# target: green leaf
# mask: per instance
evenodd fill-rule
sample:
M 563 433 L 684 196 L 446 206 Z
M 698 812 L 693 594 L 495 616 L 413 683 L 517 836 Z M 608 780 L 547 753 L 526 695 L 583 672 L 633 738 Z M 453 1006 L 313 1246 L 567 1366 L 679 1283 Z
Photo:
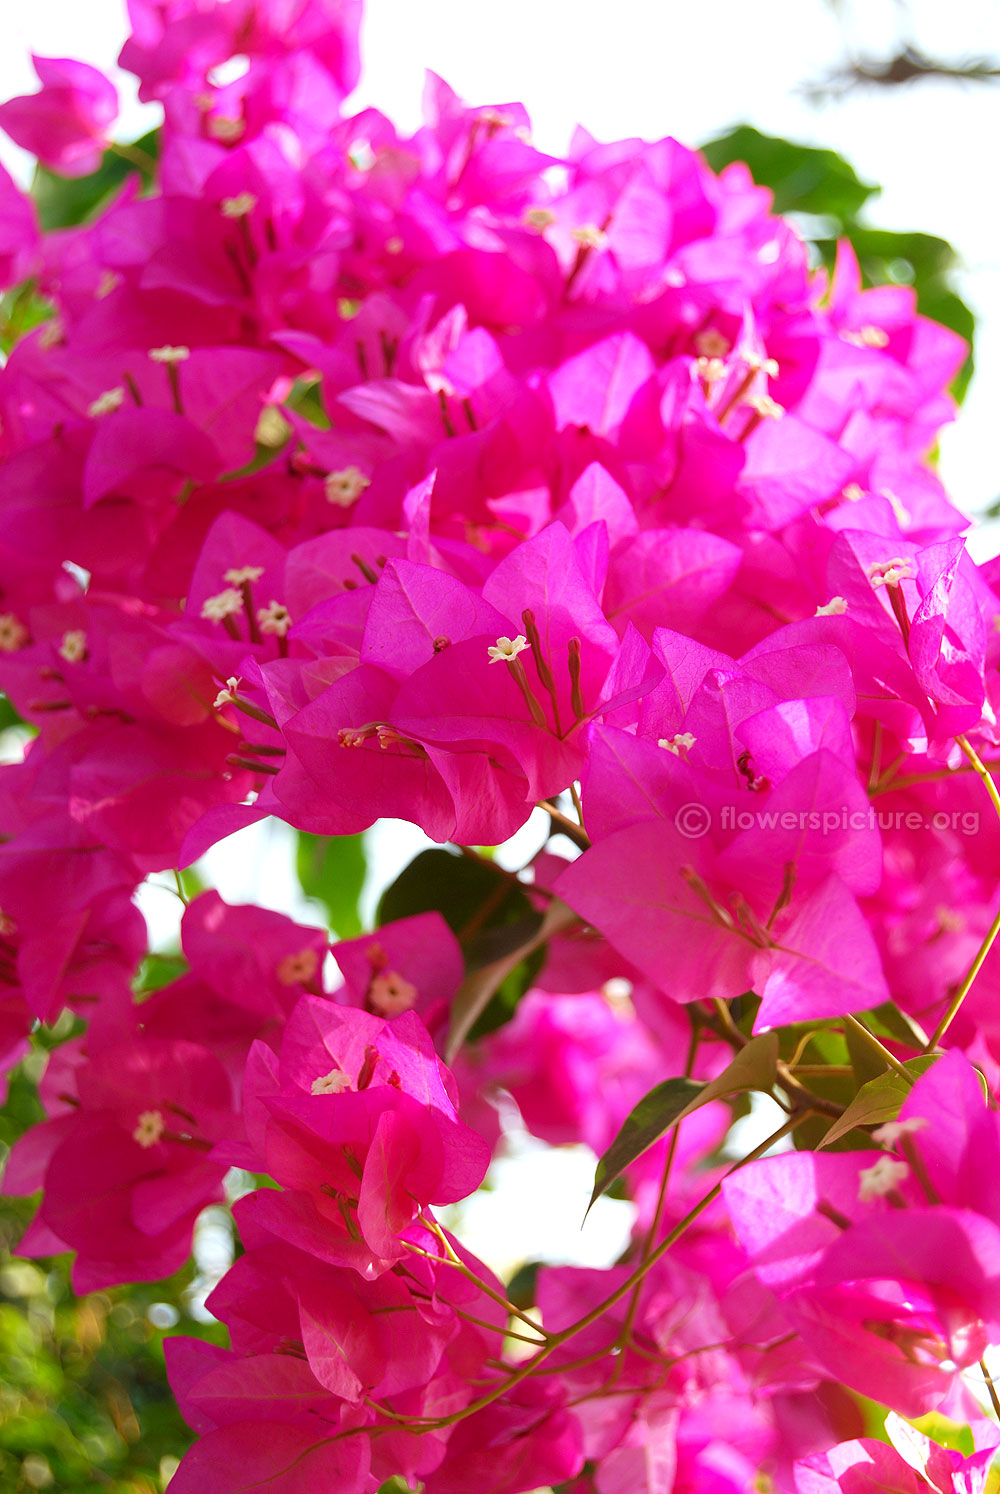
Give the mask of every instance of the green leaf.
M 816 1148 L 828 1146 L 858 1127 L 877 1126 L 896 1119 L 902 1105 L 912 1089 L 912 1082 L 929 1069 L 939 1055 L 935 1054 L 924 1054 L 905 1062 L 904 1067 L 914 1078 L 909 1082 L 894 1070 L 888 1070 L 863 1085 L 845 1111 L 832 1125 Z
M 646 1094 L 631 1111 L 611 1145 L 598 1161 L 589 1209 L 619 1175 L 685 1115 L 702 1102 L 701 1097 L 706 1084 L 688 1078 L 676 1077 L 662 1082 Z
M 272 466 L 280 459 L 288 444 L 281 448 L 268 447 L 256 442 L 254 456 L 241 467 L 223 473 L 215 480 L 221 483 L 240 482 Z
M 440 847 L 421 852 L 383 893 L 375 916 L 378 925 L 429 911 L 439 912 L 460 941 L 469 977 L 483 971 L 475 990 L 461 988 L 455 1007 L 473 1013 L 471 1026 L 463 1022 L 463 1036 L 475 1040 L 509 1020 L 544 961 L 544 942 L 534 938 L 543 923 L 522 886 L 511 875 L 485 857 L 455 853 Z M 483 1006 L 479 993 L 488 986 L 492 989 Z
M 969 1426 L 952 1420 L 939 1411 L 931 1411 L 918 1418 L 914 1418 L 911 1424 L 918 1431 L 943 1447 L 959 1452 L 963 1457 L 971 1457 L 975 1450 L 973 1431 Z
M 190 866 L 175 872 L 175 876 L 179 884 L 179 888 L 189 903 L 207 888 L 207 884 L 196 866 Z
M 119 190 L 130 174 L 140 174 L 144 186 L 151 182 L 151 174 L 115 150 L 109 150 L 104 153 L 101 165 L 96 172 L 86 177 L 64 178 L 49 171 L 41 165 L 37 166 L 31 191 L 37 206 L 41 227 L 46 231 L 75 226 L 93 219 Z M 158 154 L 158 131 L 154 130 L 141 137 L 132 147 L 122 147 L 126 151 L 135 149 L 154 162 Z
M 798 226 L 828 268 L 833 266 L 838 238 L 847 237 L 855 249 L 865 285 L 913 285 L 920 313 L 954 330 L 970 344 L 970 354 L 955 379 L 952 392 L 961 401 L 973 372 L 972 344 L 976 318 L 952 282 L 957 262 L 954 249 L 945 239 L 918 232 L 898 232 L 871 227 L 858 221 L 860 211 L 882 188 L 862 181 L 847 161 L 835 152 L 765 135 L 745 124 L 702 146 L 702 151 L 714 171 L 739 160 L 747 165 L 755 182 L 773 190 L 775 213 L 799 215 Z
M 331 428 L 331 422 L 323 403 L 322 388 L 320 380 L 299 378 L 294 383 L 286 401 L 287 407 L 317 428 L 327 430 Z
M 0 692 L 0 732 L 15 726 L 24 726 L 25 723 L 7 696 Z
M 21 338 L 36 327 L 51 319 L 54 313 L 53 303 L 37 292 L 34 279 L 0 297 L 0 351 L 7 355 Z
M 957 268 L 957 256 L 951 244 L 939 237 L 917 232 L 899 232 L 872 228 L 855 223 L 845 223 L 844 229 L 856 252 L 864 282 L 868 285 L 912 285 L 920 313 L 952 329 L 969 343 L 970 351 L 953 384 L 953 394 L 961 401 L 974 370 L 973 346 L 975 327 L 975 315 L 958 294 L 952 279 Z M 826 263 L 832 264 L 836 246 L 835 239 L 817 239 L 816 244 Z
M 779 1045 L 778 1032 L 772 1031 L 754 1038 L 738 1052 L 728 1067 L 711 1082 L 705 1083 L 682 1077 L 669 1079 L 656 1086 L 636 1105 L 623 1124 L 616 1138 L 598 1161 L 593 1191 L 588 1210 L 629 1165 L 683 1118 L 713 1100 L 726 1098 L 753 1090 L 769 1093 L 775 1082 Z
M 507 1300 L 515 1306 L 524 1311 L 535 1305 L 536 1299 L 538 1275 L 545 1263 L 536 1259 L 525 1263 L 518 1267 L 510 1278 L 506 1285 Z
M 359 834 L 326 838 L 299 831 L 297 842 L 296 863 L 297 875 L 305 895 L 322 903 L 326 909 L 330 926 L 341 939 L 353 938 L 363 931 L 358 906 L 366 875 L 366 859 L 363 837 Z
M 888 1001 L 864 1015 L 866 1023 L 873 1032 L 890 1037 L 914 1049 L 922 1049 L 927 1045 L 928 1035 L 916 1020 L 901 1012 L 894 1002 Z
M 419 853 L 384 892 L 378 905 L 376 920 L 379 925 L 424 912 L 439 911 L 464 946 L 468 946 L 483 931 L 504 923 L 520 922 L 534 913 L 523 887 L 500 868 L 480 858 L 468 857 L 439 847 Z
M 735 1056 L 725 1070 L 706 1085 L 701 1104 L 752 1090 L 768 1093 L 773 1087 L 776 1079 L 780 1037 L 775 1029 L 750 1040 Z
M 150 952 L 142 962 L 133 985 L 133 990 L 140 1000 L 167 985 L 187 972 L 189 968 L 188 962 L 180 953 Z
M 846 1025 L 844 1034 L 850 1062 L 857 1085 L 861 1086 L 881 1076 L 889 1067 L 888 1063 L 874 1048 L 870 1041 L 866 1041 L 852 1025 Z
M 793 211 L 837 218 L 843 225 L 853 220 L 865 202 L 881 191 L 880 187 L 862 181 L 847 161 L 832 150 L 817 148 L 766 135 L 747 125 L 742 125 L 700 147 L 714 172 L 736 161 L 747 164 L 755 182 L 770 188 L 774 194 L 774 210 L 777 214 Z
M 471 971 L 463 982 L 452 1003 L 450 1032 L 445 1057 L 450 1062 L 504 983 L 531 955 L 540 950 L 553 935 L 577 921 L 576 915 L 558 899 L 553 899 L 543 919 L 533 918 L 533 931 L 524 938 L 524 925 L 511 925 L 493 933 L 508 934 L 513 930 L 522 931 L 520 941 L 496 959 Z

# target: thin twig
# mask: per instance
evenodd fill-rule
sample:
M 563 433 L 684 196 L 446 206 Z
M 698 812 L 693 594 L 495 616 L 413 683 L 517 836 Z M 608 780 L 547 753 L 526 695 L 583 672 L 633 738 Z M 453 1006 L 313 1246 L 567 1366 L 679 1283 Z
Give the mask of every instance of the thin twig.
M 562 833 L 582 850 L 589 849 L 591 842 L 585 831 L 560 809 L 549 800 L 540 800 L 539 805 L 549 816 L 552 823 L 552 833 Z
M 970 967 L 951 1000 L 946 1011 L 927 1041 L 924 1051 L 929 1051 L 937 1047 L 958 1013 L 972 985 L 1000 932 L 1000 910 L 999 908 Z M 972 768 L 982 780 L 998 818 L 1000 818 L 1000 794 L 987 766 L 982 761 L 965 736 L 957 736 L 956 742 L 968 760 Z

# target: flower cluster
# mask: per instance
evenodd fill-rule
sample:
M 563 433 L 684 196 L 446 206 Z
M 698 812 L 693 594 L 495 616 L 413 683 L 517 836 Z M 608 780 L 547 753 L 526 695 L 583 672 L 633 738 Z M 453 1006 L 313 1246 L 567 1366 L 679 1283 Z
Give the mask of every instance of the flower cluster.
M 109 147 L 134 168 L 87 222 L 43 236 L 31 201 L 0 171 L 0 285 L 31 284 L 42 313 L 0 370 L 0 681 L 26 750 L 0 769 L 0 1051 L 8 1068 L 69 1009 L 39 1089 L 48 1117 L 15 1145 L 4 1187 L 43 1196 L 22 1253 L 74 1252 L 78 1289 L 163 1277 L 187 1260 L 198 1211 L 222 1198 L 231 1167 L 269 1179 L 233 1207 L 244 1251 L 208 1302 L 232 1336 L 228 1351 L 179 1338 L 169 1344 L 170 1379 L 197 1441 L 170 1489 L 373 1492 L 395 1476 L 432 1494 L 513 1494 L 551 1483 L 575 1494 L 982 1489 L 998 1431 L 980 1411 L 987 1349 L 1000 1339 L 1000 1040 L 998 706 L 1000 563 L 974 564 L 929 456 L 966 348 L 918 312 L 909 288 L 865 288 L 848 244 L 828 276 L 740 165 L 719 174 L 674 140 L 601 143 L 581 129 L 559 159 L 536 150 L 522 105 L 468 107 L 431 74 L 421 129 L 406 138 L 378 111 L 344 112 L 358 75 L 359 0 L 128 0 L 133 30 L 120 59 L 164 112 L 156 152 L 112 145 L 115 89 L 83 63 L 36 58 L 40 92 L 0 106 L 0 127 L 63 177 L 92 174 Z M 456 891 L 332 948 L 325 931 L 203 891 L 183 914 L 183 974 L 151 981 L 135 891 L 150 873 L 190 866 L 218 841 L 269 815 L 318 838 L 355 834 L 394 816 L 465 852 L 447 859 Z M 476 1192 L 499 1140 L 501 1091 L 550 1145 L 586 1141 L 635 1207 L 633 1244 L 610 1270 L 546 1265 L 522 1301 L 434 1213 Z M 753 1088 L 776 1096 L 785 1113 L 776 1136 L 734 1161 L 731 1102 Z M 541 805 L 551 833 L 526 869 L 507 874 L 477 851 L 512 837 Z M 978 1454 L 949 1454 L 902 1422 L 937 1407 L 976 1426 Z M 891 1406 L 893 1444 L 867 1437 L 857 1395 Z

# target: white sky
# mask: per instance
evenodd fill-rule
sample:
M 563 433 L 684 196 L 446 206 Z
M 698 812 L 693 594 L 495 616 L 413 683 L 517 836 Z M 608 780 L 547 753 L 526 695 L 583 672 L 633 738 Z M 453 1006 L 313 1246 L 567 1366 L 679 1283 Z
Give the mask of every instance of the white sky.
M 1000 53 L 1000 0 L 839 0 L 709 0 L 502 0 L 368 0 L 363 40 L 365 71 L 355 103 L 376 105 L 407 129 L 418 124 L 423 67 L 432 67 L 472 104 L 523 101 L 532 116 L 538 146 L 558 154 L 578 120 L 600 138 L 673 136 L 693 145 L 739 122 L 842 152 L 863 178 L 884 186 L 867 215 L 875 226 L 937 234 L 952 241 L 962 258 L 961 290 L 979 316 L 977 373 L 957 424 L 943 436 L 941 471 L 955 503 L 974 513 L 1000 494 L 995 434 L 1000 387 L 1000 220 L 996 207 L 996 157 L 1000 125 L 1000 87 L 927 83 L 904 90 L 859 91 L 817 109 L 796 90 L 843 59 L 845 34 L 859 51 L 881 56 L 907 37 L 930 54 L 949 58 Z M 554 1160 L 528 1145 L 515 1178 L 501 1172 L 502 1187 L 467 1206 L 469 1241 L 502 1270 L 537 1251 L 541 1236 L 548 1257 L 596 1264 L 616 1257 L 627 1225 L 627 1205 L 594 1210 L 584 1235 L 577 1229 L 592 1164 L 577 1152 Z M 36 87 L 28 54 L 78 57 L 110 71 L 126 32 L 123 0 L 36 0 L 28 7 L 6 0 L 0 20 L 0 98 Z M 259 900 L 305 917 L 291 870 L 285 826 L 249 831 L 211 852 L 205 868 L 228 901 Z M 384 885 L 423 842 L 412 826 L 372 836 L 376 884 Z M 158 111 L 137 106 L 131 78 L 116 75 L 124 103 L 119 138 L 130 138 L 157 121 Z M 176 900 L 154 890 L 142 902 L 160 943 L 176 923 Z M 0 160 L 24 182 L 31 173 L 28 159 L 0 135 Z M 1000 529 L 996 525 L 972 542 L 980 557 L 996 551 Z

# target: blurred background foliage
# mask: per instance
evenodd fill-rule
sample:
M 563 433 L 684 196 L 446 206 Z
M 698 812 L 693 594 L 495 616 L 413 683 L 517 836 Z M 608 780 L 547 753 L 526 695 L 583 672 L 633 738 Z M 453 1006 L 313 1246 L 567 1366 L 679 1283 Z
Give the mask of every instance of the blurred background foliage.
M 959 333 L 969 344 L 970 352 L 952 387 L 958 401 L 962 400 L 973 372 L 974 315 L 956 290 L 957 255 L 947 240 L 921 232 L 893 232 L 869 225 L 863 212 L 870 200 L 878 195 L 881 187 L 861 181 L 849 163 L 834 151 L 814 148 L 766 135 L 744 124 L 702 146 L 703 153 L 716 172 L 734 161 L 746 162 L 756 182 L 774 191 L 774 211 L 789 216 L 815 251 L 817 260 L 832 271 L 838 239 L 847 238 L 855 249 L 865 285 L 905 285 L 913 287 L 920 312 Z
M 39 1262 L 18 1261 L 13 1251 L 34 1209 L 32 1200 L 0 1199 L 0 1489 L 6 1494 L 51 1489 L 61 1494 L 161 1494 L 191 1438 L 166 1385 L 162 1345 L 166 1333 L 179 1332 L 225 1342 L 225 1334 L 201 1306 L 206 1286 L 204 1264 L 195 1262 L 167 1281 L 125 1286 L 79 1299 L 71 1290 L 69 1257 Z M 735 159 L 747 162 L 756 181 L 774 191 L 776 211 L 791 215 L 821 263 L 831 266 L 838 238 L 848 237 L 857 252 L 866 283 L 912 285 L 921 311 L 956 330 L 970 342 L 970 355 L 954 386 L 961 399 L 971 375 L 974 317 L 955 287 L 956 256 L 947 240 L 919 232 L 888 232 L 869 222 L 879 187 L 861 180 L 847 161 L 834 152 L 797 144 L 741 125 L 702 147 L 716 171 Z M 441 850 L 401 877 L 385 893 L 378 920 L 439 906 L 460 933 L 504 943 L 531 913 L 511 887 L 480 921 L 460 900 L 471 895 L 470 864 Z M 361 837 L 329 842 L 302 834 L 298 839 L 297 872 L 303 889 L 337 938 L 359 934 L 358 898 L 366 875 Z M 95 176 L 69 182 L 38 170 L 34 189 L 44 225 L 52 230 L 93 219 L 136 166 L 146 182 L 157 147 L 155 132 L 109 154 Z M 7 1102 L 0 1110 L 0 1162 L 15 1139 L 43 1116 L 35 1091 L 48 1047 L 69 1034 L 58 1028 L 36 1033 L 33 1050 L 12 1076 Z M 4 351 L 52 312 L 30 285 L 0 300 L 0 347 Z M 491 1006 L 482 1030 L 508 1020 L 535 970 L 519 968 Z M 168 953 L 143 967 L 136 989 L 148 990 L 179 973 L 184 960 Z M 482 861 L 476 869 L 487 904 L 496 879 Z M 882 64 L 851 63 L 853 83 L 873 83 L 866 74 Z M 17 725 L 0 696 L 0 734 Z M 905 81 L 887 60 L 883 84 Z M 382 1494 L 398 1494 L 404 1485 L 391 1480 Z M 463 872 L 460 888 L 451 885 L 455 871 Z
M 0 1487 L 4 1494 L 26 1494 L 47 1488 L 58 1494 L 161 1494 L 191 1438 L 166 1383 L 162 1345 L 166 1332 L 176 1331 L 225 1343 L 225 1332 L 199 1309 L 199 1268 L 193 1263 L 167 1281 L 131 1285 L 78 1298 L 70 1287 L 70 1257 L 41 1262 L 18 1260 L 11 1254 L 34 1209 L 31 1200 L 4 1198 L 0 1200 Z M 7 1101 L 0 1111 L 0 1144 L 4 1149 L 41 1116 L 35 1085 L 45 1059 L 42 1041 L 13 1074 Z

